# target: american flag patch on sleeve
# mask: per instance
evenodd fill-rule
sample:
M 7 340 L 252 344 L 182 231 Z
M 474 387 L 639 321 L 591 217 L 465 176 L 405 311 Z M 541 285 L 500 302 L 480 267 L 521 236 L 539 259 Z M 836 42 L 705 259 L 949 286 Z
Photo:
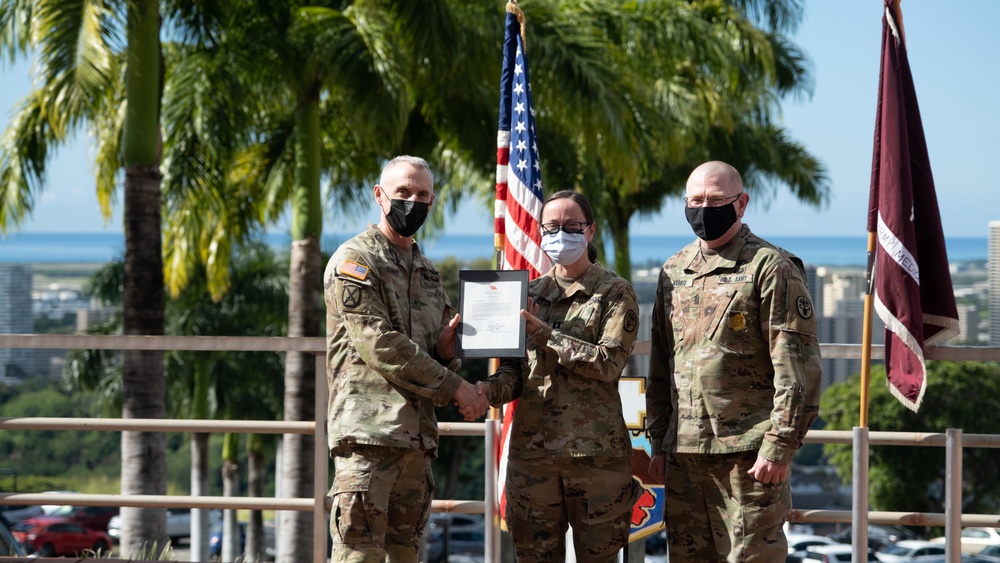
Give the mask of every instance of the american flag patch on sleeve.
M 365 266 L 350 260 L 345 260 L 340 269 L 340 273 L 352 277 L 361 281 L 365 280 L 369 272 L 369 268 Z

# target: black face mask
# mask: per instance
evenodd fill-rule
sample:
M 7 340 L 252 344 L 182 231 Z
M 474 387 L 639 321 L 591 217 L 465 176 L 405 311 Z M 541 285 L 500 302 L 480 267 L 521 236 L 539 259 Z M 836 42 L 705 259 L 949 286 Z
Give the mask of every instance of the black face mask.
M 735 208 L 735 202 L 726 205 L 717 207 L 685 207 L 685 215 L 695 234 L 704 241 L 711 241 L 716 240 L 726 233 L 736 222 L 738 218 Z
M 404 237 L 410 237 L 414 235 L 426 219 L 429 209 L 429 203 L 411 200 L 391 199 L 389 212 L 386 216 L 388 224 L 400 235 Z

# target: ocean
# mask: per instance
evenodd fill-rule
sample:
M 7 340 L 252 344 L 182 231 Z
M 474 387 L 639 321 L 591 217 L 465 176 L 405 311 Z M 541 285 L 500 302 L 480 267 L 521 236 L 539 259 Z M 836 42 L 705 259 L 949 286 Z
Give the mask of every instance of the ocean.
M 13 233 L 0 240 L 0 263 L 105 263 L 124 254 L 124 235 L 120 233 L 100 233 Z M 808 264 L 819 266 L 863 266 L 866 262 L 867 240 L 865 236 L 809 237 L 775 236 L 768 239 L 773 243 L 795 254 Z M 440 260 L 450 256 L 462 261 L 492 257 L 492 235 L 468 234 L 445 234 L 421 243 L 421 250 L 433 260 Z M 634 268 L 657 267 L 672 254 L 692 240 L 694 236 L 665 236 L 637 235 L 630 238 L 631 260 Z M 961 262 L 986 261 L 988 253 L 988 238 L 956 237 L 945 240 L 950 263 Z M 352 234 L 335 234 L 323 236 L 322 247 L 325 252 L 331 252 Z M 278 249 L 287 248 L 290 239 L 289 235 L 272 233 L 265 236 L 268 244 Z

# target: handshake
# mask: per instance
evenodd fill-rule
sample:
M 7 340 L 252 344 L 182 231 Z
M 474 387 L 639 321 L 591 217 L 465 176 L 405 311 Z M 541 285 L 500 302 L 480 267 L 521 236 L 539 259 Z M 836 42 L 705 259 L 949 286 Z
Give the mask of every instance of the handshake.
M 490 404 L 487 394 L 487 390 L 486 385 L 482 382 L 477 382 L 474 386 L 467 381 L 463 381 L 457 390 L 454 396 L 454 404 L 456 405 L 466 421 L 473 421 L 483 416 L 489 408 Z

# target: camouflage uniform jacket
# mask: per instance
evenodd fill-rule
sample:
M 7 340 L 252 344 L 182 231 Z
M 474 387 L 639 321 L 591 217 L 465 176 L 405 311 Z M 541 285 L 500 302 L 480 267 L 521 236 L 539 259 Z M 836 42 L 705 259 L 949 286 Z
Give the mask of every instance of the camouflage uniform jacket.
M 648 429 L 653 452 L 717 454 L 754 450 L 775 463 L 788 464 L 818 413 L 821 367 L 815 316 L 799 259 L 755 236 L 745 225 L 728 245 L 715 251 L 702 248 L 697 240 L 669 259 L 661 269 L 652 319 L 650 371 L 646 396 Z
M 536 316 L 548 324 L 527 339 L 527 358 L 502 360 L 496 374 L 487 379 L 489 399 L 495 407 L 519 398 L 510 435 L 510 457 L 524 459 L 544 457 L 629 456 L 633 447 L 624 421 L 618 383 L 633 348 L 637 333 L 638 320 L 636 299 L 632 286 L 625 280 L 597 264 L 593 265 L 563 293 L 552 272 L 529 283 L 529 294 L 539 306 Z
M 329 386 L 328 419 L 329 444 L 332 454 L 355 443 L 361 444 L 418 449 L 436 453 L 438 431 L 434 407 L 448 404 L 461 382 L 458 359 L 446 366 L 433 356 L 440 332 L 454 314 L 437 270 L 414 243 L 411 273 L 407 272 L 402 258 L 375 225 L 370 225 L 366 231 L 344 243 L 329 260 L 324 276 L 324 293 L 327 310 L 327 374 Z

